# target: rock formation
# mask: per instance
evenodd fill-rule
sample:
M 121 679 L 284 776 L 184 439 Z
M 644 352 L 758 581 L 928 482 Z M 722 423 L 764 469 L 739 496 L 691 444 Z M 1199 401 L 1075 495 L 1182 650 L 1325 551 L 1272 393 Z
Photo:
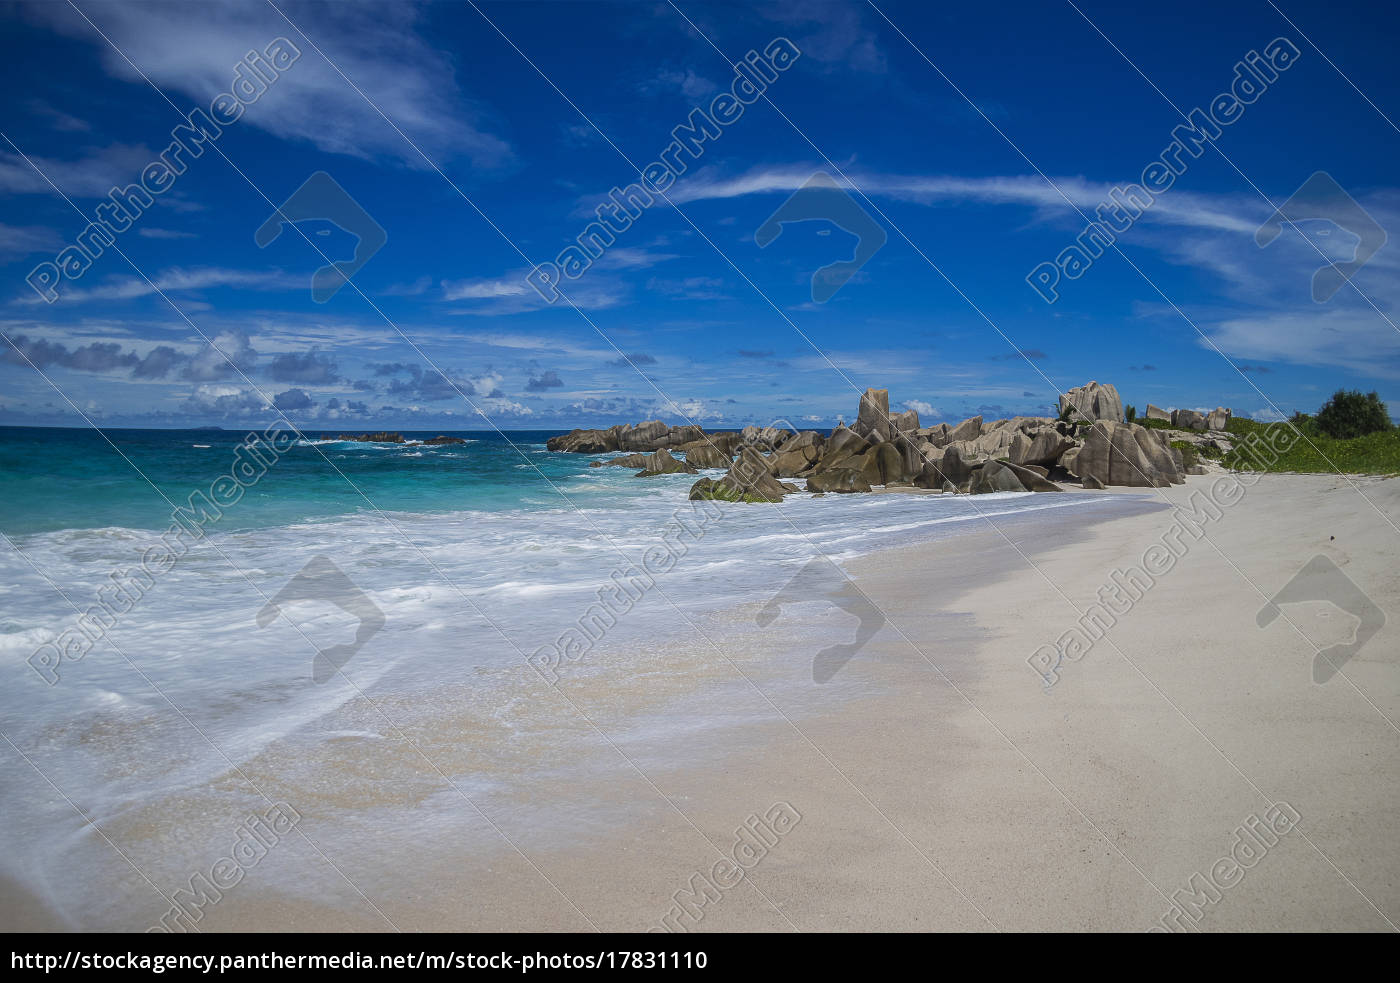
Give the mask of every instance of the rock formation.
M 1099 421 L 1090 428 L 1073 462 L 1075 473 L 1085 480 L 1092 478 L 1104 485 L 1120 485 L 1132 487 L 1163 487 L 1184 482 L 1184 475 L 1179 458 L 1160 431 L 1150 430 L 1134 424 Z
M 1123 408 L 1120 396 L 1115 386 L 1092 381 L 1086 385 L 1071 389 L 1060 397 L 1059 402 L 1060 415 L 1064 416 L 1067 410 L 1072 410 L 1070 417 L 1071 421 L 1084 420 L 1090 421 L 1103 420 L 1118 422 L 1123 420 Z
M 1229 408 L 1218 407 L 1207 415 L 1206 428 L 1210 430 L 1226 430 L 1232 414 Z
M 1160 487 L 1185 481 L 1182 455 L 1169 441 L 1186 437 L 1194 442 L 1219 441 L 1225 435 L 1150 429 L 1122 420 L 1121 401 L 1114 386 L 1093 382 L 1070 391 L 1060 402 L 1072 417 L 1084 417 L 1093 425 L 1044 417 L 1017 417 L 986 422 L 979 415 L 953 425 L 942 423 L 924 427 L 913 410 L 890 415 L 888 389 L 869 389 L 861 396 L 856 421 L 851 427 L 838 425 L 829 435 L 774 426 L 706 434 L 696 425 L 669 427 L 662 420 L 616 426 L 603 430 L 577 430 L 548 440 L 549 450 L 599 454 L 617 450 L 631 452 L 591 465 L 630 467 L 641 476 L 696 472 L 701 468 L 726 470 L 722 477 L 698 479 L 691 488 L 690 498 L 744 502 L 778 502 L 801 486 L 781 479 L 799 479 L 811 493 L 858 493 L 895 485 L 932 491 L 970 493 L 1063 491 L 1060 481 L 1078 478 L 1086 489 L 1115 486 Z M 1204 430 L 1207 424 L 1228 423 L 1229 411 L 1222 408 L 1209 415 L 1180 410 L 1170 414 L 1171 421 Z M 1166 420 L 1167 412 L 1149 405 L 1147 420 Z
M 685 461 L 678 460 L 667 450 L 663 448 L 645 456 L 642 469 L 637 473 L 636 477 L 650 477 L 664 474 L 681 473 L 695 474 L 699 472 L 697 467 Z
M 780 502 L 789 489 L 771 475 L 767 459 L 753 447 L 745 446 L 724 476 L 719 479 L 702 478 L 693 485 L 688 496 L 692 500 L 716 499 L 739 502 Z
M 1172 412 L 1171 417 L 1172 426 L 1180 429 L 1203 430 L 1207 429 L 1207 419 L 1205 415 L 1197 411 L 1186 409 L 1177 409 Z

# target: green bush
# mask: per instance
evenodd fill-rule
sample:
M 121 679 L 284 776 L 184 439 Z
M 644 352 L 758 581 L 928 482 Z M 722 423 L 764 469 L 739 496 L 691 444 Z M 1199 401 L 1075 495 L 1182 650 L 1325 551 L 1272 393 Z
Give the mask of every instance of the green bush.
M 1259 432 L 1259 446 L 1292 444 L 1278 459 L 1264 458 L 1269 462 L 1265 469 L 1274 472 L 1368 474 L 1400 474 L 1400 427 L 1356 438 L 1341 440 L 1307 432 L 1307 425 L 1315 425 L 1315 421 L 1308 420 L 1303 428 L 1295 427 L 1291 421 L 1267 424 L 1235 417 L 1231 422 L 1231 431 L 1243 438 L 1235 442 L 1235 449 L 1224 457 L 1223 464 L 1228 468 L 1244 470 L 1258 470 L 1262 463 L 1258 454 L 1246 453 L 1245 438 L 1252 432 Z M 1283 437 L 1271 442 L 1262 431 L 1285 429 L 1291 434 L 1303 433 L 1297 439 L 1285 441 Z
M 1183 465 L 1187 469 L 1194 467 L 1199 463 L 1198 449 L 1196 445 L 1185 441 L 1172 441 L 1169 446 L 1181 452 Z
M 1363 395 L 1359 390 L 1344 390 L 1338 389 L 1317 413 L 1316 424 L 1322 434 L 1340 440 L 1351 439 L 1392 429 L 1392 424 L 1386 407 L 1375 391 Z
M 1125 410 L 1125 420 L 1130 423 L 1134 422 L 1137 414 L 1136 408 L 1132 405 L 1128 405 Z

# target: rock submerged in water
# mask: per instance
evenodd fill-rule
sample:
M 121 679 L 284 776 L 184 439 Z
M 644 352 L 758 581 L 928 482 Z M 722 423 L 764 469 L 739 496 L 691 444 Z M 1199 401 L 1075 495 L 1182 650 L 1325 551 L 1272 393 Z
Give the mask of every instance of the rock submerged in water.
M 610 466 L 623 467 L 635 470 L 646 468 L 648 455 L 637 453 L 633 453 L 600 461 L 595 461 L 590 464 L 591 468 L 609 467 Z
M 732 455 L 717 445 L 701 440 L 687 445 L 680 449 L 685 453 L 686 461 L 697 468 L 705 469 L 726 468 L 731 464 Z
M 781 483 L 771 474 L 769 462 L 760 452 L 751 446 L 745 446 L 724 476 L 718 479 L 702 478 L 693 485 L 689 494 L 690 500 L 702 500 L 713 499 L 736 502 L 781 502 L 789 489 Z
M 433 438 L 425 440 L 421 443 L 431 446 L 459 445 L 468 443 L 465 439 L 459 437 L 440 435 Z
M 637 473 L 636 477 L 649 477 L 667 474 L 680 473 L 694 474 L 698 473 L 698 468 L 687 462 L 676 459 L 668 450 L 662 449 L 643 457 L 644 463 L 641 470 Z

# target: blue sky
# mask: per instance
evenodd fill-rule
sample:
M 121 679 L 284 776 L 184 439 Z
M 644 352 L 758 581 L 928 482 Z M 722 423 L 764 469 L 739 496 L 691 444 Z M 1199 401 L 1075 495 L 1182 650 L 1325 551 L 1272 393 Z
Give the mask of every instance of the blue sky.
M 1095 379 L 1116 384 L 1128 404 L 1231 408 L 1247 416 L 1315 409 L 1335 387 L 1375 388 L 1400 413 L 1400 211 L 1395 9 L 1356 3 L 1181 4 L 1150 16 L 1117 3 L 929 4 L 486 3 L 482 4 L 102 3 L 80 0 L 3 7 L 0 185 L 0 424 L 241 427 L 276 418 L 268 400 L 303 428 L 548 429 L 659 417 L 717 427 L 777 419 L 823 427 L 854 414 L 858 390 L 877 385 L 930 420 L 1045 412 L 1060 390 Z M 1186 114 L 1232 88 L 1238 62 L 1283 38 L 1298 54 L 1203 149 L 1102 256 L 1047 303 L 1026 276 L 1074 242 L 1111 188 L 1140 181 Z M 735 61 L 785 37 L 799 54 L 754 102 L 681 161 L 681 172 L 551 304 L 525 282 L 532 265 L 554 260 L 595 218 L 594 209 L 666 151 L 674 129 L 732 87 Z M 79 277 L 60 277 L 50 304 L 26 280 L 80 235 L 111 188 L 139 182 L 185 115 L 230 90 L 240 58 L 284 37 L 301 53 L 164 187 Z M 1325 221 L 1298 222 L 1263 249 L 1253 233 L 1316 171 L 1326 171 L 1391 238 L 1324 304 L 1312 299 L 1313 271 L 1351 256 L 1356 240 Z M 256 231 L 315 172 L 325 172 L 386 234 L 385 244 L 324 304 L 311 294 L 316 269 L 354 254 L 354 236 L 313 217 L 259 247 Z M 814 174 L 824 171 L 885 234 L 885 244 L 826 302 L 813 301 L 812 272 L 852 255 L 856 240 L 838 221 L 794 221 L 763 248 L 754 234 Z

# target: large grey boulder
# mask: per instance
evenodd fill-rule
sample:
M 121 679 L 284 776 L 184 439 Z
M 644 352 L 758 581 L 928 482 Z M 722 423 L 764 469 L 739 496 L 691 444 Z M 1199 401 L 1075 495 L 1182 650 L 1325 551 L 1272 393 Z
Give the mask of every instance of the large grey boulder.
M 1115 386 L 1092 381 L 1086 385 L 1074 388 L 1060 396 L 1059 403 L 1060 414 L 1064 415 L 1067 409 L 1072 410 L 1070 420 L 1105 420 L 1116 422 L 1123 420 L 1123 408 L 1121 399 Z
M 813 468 L 820 458 L 820 446 L 812 443 L 805 443 L 800 446 L 792 446 L 796 441 L 789 441 L 771 457 L 771 472 L 778 477 L 792 477 L 801 475 Z
M 973 440 L 981 435 L 983 418 L 979 415 L 965 420 L 948 430 L 944 439 L 944 446 L 959 441 Z
M 1145 418 L 1149 420 L 1156 420 L 1164 422 L 1171 422 L 1171 416 L 1170 412 L 1154 405 L 1149 403 L 1146 408 Z
M 932 427 L 917 429 L 913 436 L 918 439 L 926 440 L 939 447 L 945 446 L 948 441 L 949 426 L 945 422 Z
M 575 429 L 566 434 L 550 438 L 546 442 L 547 449 L 551 451 L 578 453 L 602 453 L 620 450 L 618 434 L 620 427 L 614 427 L 607 430 L 589 429 Z
M 1206 424 L 1206 428 L 1210 430 L 1225 430 L 1228 426 L 1231 416 L 1231 412 L 1230 408 L 1218 407 L 1207 415 Z
M 994 462 L 1004 469 L 1010 470 L 1017 478 L 1025 489 L 1034 492 L 1057 492 L 1064 491 L 1062 487 L 1048 479 L 1043 468 L 1031 466 L 1023 467 L 1009 461 L 1002 461 Z
M 863 453 L 870 446 L 870 442 L 850 429 L 839 425 L 823 443 L 817 467 L 818 471 L 848 466 L 849 461 Z
M 930 442 L 921 445 L 920 465 L 917 471 L 911 470 L 913 484 L 917 487 L 932 489 L 941 489 L 946 479 L 942 469 L 942 464 L 946 454 L 946 449 L 933 446 Z
M 906 473 L 904 456 L 895 444 L 889 441 L 878 444 L 867 452 L 867 458 L 873 458 L 874 466 L 879 476 L 878 484 L 887 485 L 905 480 L 913 475 Z
M 889 411 L 889 394 L 887 389 L 878 389 L 868 388 L 860 398 L 857 421 L 851 429 L 859 435 L 877 441 L 887 441 L 891 434 L 891 423 Z
M 1009 449 L 1009 459 L 1016 464 L 1031 464 L 1049 466 L 1057 463 L 1064 452 L 1075 446 L 1074 438 L 1052 424 L 1038 426 L 1033 429 L 1023 429 L 1015 434 Z
M 713 499 L 740 502 L 781 502 L 787 490 L 772 474 L 770 462 L 752 446 L 744 446 L 726 474 L 720 479 L 702 478 L 691 487 L 689 496 L 690 500 Z
M 919 419 L 917 411 L 911 409 L 903 412 L 892 414 L 890 418 L 891 428 L 891 436 L 902 434 L 912 434 L 919 430 Z
M 978 468 L 972 477 L 969 492 L 973 494 L 982 494 L 996 492 L 1023 492 L 1027 490 L 1011 468 L 998 461 L 990 461 Z
M 1199 412 L 1187 409 L 1177 409 L 1172 412 L 1171 420 L 1172 426 L 1183 430 L 1187 429 L 1201 431 L 1206 430 L 1206 416 Z
M 808 492 L 823 493 L 829 492 L 840 493 L 868 492 L 872 490 L 872 486 L 861 472 L 850 469 L 834 469 L 807 477 L 806 486 Z
M 940 488 L 945 481 L 960 488 L 972 477 L 974 465 L 962 459 L 966 442 L 958 442 L 943 449 L 943 456 L 933 468 L 934 474 L 941 475 L 941 480 L 937 484 Z M 922 487 L 936 487 L 932 481 L 933 475 L 920 475 L 921 480 L 915 482 Z
M 678 460 L 667 450 L 663 448 L 645 456 L 645 463 L 642 470 L 637 473 L 636 477 L 649 477 L 666 474 L 681 473 L 698 474 L 698 468 L 687 461 Z
M 1106 486 L 1115 485 L 1134 487 L 1163 487 L 1184 482 L 1184 476 L 1164 434 L 1134 424 L 1099 421 L 1091 427 L 1072 462 L 1072 472 L 1087 480 L 1091 477 Z
M 685 445 L 684 450 L 687 462 L 698 468 L 712 469 L 717 468 L 728 468 L 732 460 L 731 456 L 718 445 L 706 443 L 702 440 Z
M 590 468 L 595 468 L 613 466 L 629 468 L 634 470 L 647 467 L 648 456 L 637 452 L 601 461 L 595 461 L 590 464 Z
M 652 420 L 640 423 L 634 426 L 629 424 L 622 427 L 618 435 L 619 449 L 627 451 L 652 451 L 658 449 L 669 435 L 670 427 L 661 420 Z

